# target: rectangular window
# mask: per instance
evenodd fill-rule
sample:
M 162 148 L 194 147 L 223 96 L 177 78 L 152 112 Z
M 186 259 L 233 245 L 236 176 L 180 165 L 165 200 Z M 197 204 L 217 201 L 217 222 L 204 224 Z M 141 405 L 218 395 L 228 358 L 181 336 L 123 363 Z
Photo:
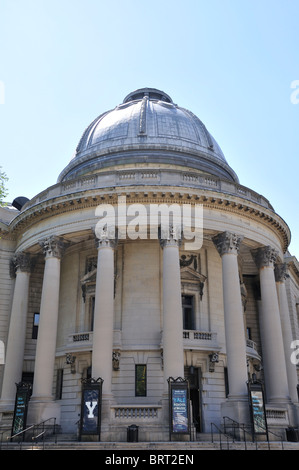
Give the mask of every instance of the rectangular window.
M 56 390 L 56 397 L 55 395 L 56 400 L 60 400 L 62 397 L 63 379 L 63 369 L 58 369 L 57 372 Z
M 183 321 L 183 329 L 186 330 L 194 330 L 195 328 L 194 313 L 194 296 L 188 295 L 182 295 L 182 301 Z
M 147 394 L 147 385 L 146 381 L 147 377 L 146 378 L 147 372 L 147 366 L 143 364 L 140 364 L 135 366 L 135 396 L 146 396 Z
M 40 315 L 39 313 L 34 313 L 33 318 L 32 338 L 33 339 L 37 339 Z
M 225 394 L 226 398 L 228 397 L 229 393 L 229 387 L 228 376 L 228 372 L 227 367 L 224 367 L 224 373 L 225 389 Z
M 90 327 L 90 331 L 93 331 L 94 323 L 94 314 L 95 302 L 95 298 L 94 296 L 90 298 L 89 309 L 89 314 L 90 322 L 89 320 Z

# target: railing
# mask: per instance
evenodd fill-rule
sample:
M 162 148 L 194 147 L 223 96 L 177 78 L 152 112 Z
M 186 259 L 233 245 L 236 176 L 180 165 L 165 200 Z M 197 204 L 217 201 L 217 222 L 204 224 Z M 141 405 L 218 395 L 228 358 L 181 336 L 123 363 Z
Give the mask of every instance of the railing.
M 207 331 L 191 330 L 183 330 L 183 343 L 186 348 L 192 346 L 193 348 L 206 349 L 210 350 L 211 349 L 218 349 L 217 338 L 217 333 Z
M 226 447 L 228 451 L 229 449 L 229 442 L 231 438 L 231 437 L 227 435 L 221 430 L 219 426 L 218 426 L 214 423 L 211 422 L 211 433 L 212 443 L 214 443 L 214 435 L 213 428 L 217 428 L 215 429 L 219 432 L 216 434 L 220 436 L 219 437 L 220 450 L 222 450 L 222 436 L 226 438 Z
M 229 417 L 225 416 L 223 419 L 223 429 L 222 433 L 226 436 L 231 436 L 234 443 L 235 441 L 242 442 L 243 437 L 244 447 L 247 451 L 247 445 L 248 439 L 246 439 L 247 433 L 250 437 L 250 441 L 255 444 L 256 451 L 258 448 L 258 441 L 256 440 L 251 426 L 247 426 L 244 424 L 238 422 Z M 283 444 L 283 436 L 279 434 L 273 432 L 259 424 L 260 427 L 264 429 L 269 451 L 271 448 L 269 437 L 269 433 L 274 436 L 281 442 L 282 451 L 284 449 Z M 226 423 L 229 421 L 229 424 Z
M 72 350 L 77 349 L 91 348 L 93 341 L 93 331 L 82 331 L 84 332 L 80 332 L 69 334 L 68 337 L 68 347 L 72 349 Z M 113 329 L 113 343 L 114 347 L 120 347 L 121 345 L 121 330 L 119 330 L 115 329 L 114 331 Z
M 44 449 L 45 439 L 49 433 L 54 436 L 54 442 L 57 443 L 57 435 L 56 418 L 54 417 L 43 421 L 37 424 L 34 424 L 17 433 L 6 438 L 8 448 L 9 442 L 13 443 L 16 440 L 19 446 L 20 451 L 24 442 L 31 442 L 33 447 L 38 445 L 42 439 Z M 11 432 L 11 428 L 7 430 L 3 431 L 1 438 L 0 448 L 2 451 L 3 438 L 3 434 L 7 432 Z M 53 424 L 49 423 L 53 420 Z
M 81 193 L 82 190 L 89 190 L 119 186 L 128 185 L 144 184 L 145 179 L 150 180 L 151 184 L 160 186 L 165 185 L 169 185 L 169 181 L 174 185 L 186 185 L 190 188 L 196 188 L 211 190 L 215 190 L 233 195 L 239 196 L 262 206 L 266 208 L 273 209 L 269 201 L 263 196 L 257 193 L 251 189 L 234 182 L 207 175 L 200 174 L 192 171 L 184 172 L 174 169 L 145 170 L 141 169 L 113 171 L 104 171 L 97 175 L 87 176 L 83 176 L 77 179 L 66 181 L 52 186 L 37 195 L 25 204 L 24 209 L 28 209 L 42 202 L 73 193 Z
M 247 450 L 247 443 L 246 434 L 249 434 L 250 438 L 251 441 L 254 442 L 253 436 L 251 430 L 251 426 L 249 432 L 246 428 L 245 424 L 241 423 L 239 423 L 231 418 L 226 416 L 224 418 L 223 416 L 224 425 L 223 423 L 224 429 L 224 433 L 227 434 L 231 434 L 228 429 L 232 429 L 232 434 L 233 442 L 241 440 L 242 435 L 244 437 L 243 438 L 245 450 Z M 257 449 L 257 442 L 255 442 L 256 444 L 256 451 Z M 230 424 L 226 424 L 228 420 Z
M 156 405 L 138 405 L 140 406 L 132 405 L 115 405 L 117 406 L 111 407 L 114 411 L 114 418 L 123 419 L 139 419 L 137 418 L 146 419 L 158 419 L 158 413 L 161 407 Z

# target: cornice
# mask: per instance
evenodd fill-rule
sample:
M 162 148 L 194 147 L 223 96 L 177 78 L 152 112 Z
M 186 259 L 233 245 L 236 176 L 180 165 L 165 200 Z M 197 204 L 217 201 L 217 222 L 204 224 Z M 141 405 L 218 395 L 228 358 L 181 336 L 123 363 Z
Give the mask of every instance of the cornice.
M 237 196 L 205 188 L 176 187 L 146 186 L 124 186 L 85 190 L 73 193 L 65 194 L 30 205 L 21 212 L 11 221 L 8 232 L 0 232 L 0 236 L 6 239 L 17 239 L 22 232 L 40 222 L 57 215 L 70 212 L 98 206 L 100 203 L 118 205 L 118 196 L 125 195 L 127 199 L 127 203 L 158 204 L 164 203 L 169 204 L 203 204 L 204 208 L 240 215 L 245 218 L 265 224 L 280 239 L 283 251 L 286 251 L 290 241 L 290 232 L 289 228 L 283 219 L 271 209 Z

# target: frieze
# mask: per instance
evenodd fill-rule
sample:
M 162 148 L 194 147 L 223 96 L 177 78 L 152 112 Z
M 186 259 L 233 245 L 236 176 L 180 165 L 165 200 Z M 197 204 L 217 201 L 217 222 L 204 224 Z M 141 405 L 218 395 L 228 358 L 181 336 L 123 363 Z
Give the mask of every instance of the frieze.
M 265 225 L 272 230 L 274 235 L 280 237 L 283 250 L 286 249 L 289 243 L 290 235 L 288 227 L 279 216 L 266 208 L 252 202 L 243 200 L 241 205 L 241 200 L 231 199 L 230 194 L 220 194 L 213 193 L 213 196 L 205 191 L 203 195 L 201 188 L 189 188 L 188 193 L 174 191 L 174 192 L 165 191 L 165 193 L 162 188 L 158 191 L 152 191 L 146 192 L 143 190 L 129 192 L 131 191 L 126 190 L 126 195 L 135 201 L 146 204 L 155 203 L 176 203 L 180 204 L 188 199 L 188 203 L 202 203 L 206 209 L 214 209 L 241 215 L 249 219 L 258 219 L 259 222 Z M 117 203 L 117 194 L 105 191 L 104 189 L 94 189 L 91 194 L 87 187 L 85 193 L 75 193 L 64 196 L 62 201 L 61 195 L 28 207 L 25 211 L 21 212 L 10 224 L 8 233 L 1 231 L 1 236 L 6 239 L 10 238 L 13 239 L 19 234 L 31 227 L 35 226 L 39 221 L 47 219 L 59 214 L 70 212 L 96 206 L 107 201 L 111 204 Z

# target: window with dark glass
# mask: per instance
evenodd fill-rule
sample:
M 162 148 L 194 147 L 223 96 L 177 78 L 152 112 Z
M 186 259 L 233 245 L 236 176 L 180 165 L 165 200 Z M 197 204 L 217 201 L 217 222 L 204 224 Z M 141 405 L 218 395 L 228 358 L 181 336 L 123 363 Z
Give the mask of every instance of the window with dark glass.
M 40 315 L 39 313 L 34 313 L 33 318 L 32 338 L 33 339 L 37 339 Z
M 195 329 L 194 308 L 194 296 L 190 295 L 182 295 L 182 301 L 183 321 L 183 329 L 186 330 L 191 330 Z
M 143 364 L 140 364 L 135 366 L 135 396 L 146 396 L 147 390 L 146 378 L 147 366 Z
M 63 369 L 59 369 L 58 368 L 57 373 L 56 389 L 55 398 L 58 400 L 62 398 L 63 379 Z
M 94 296 L 90 298 L 89 311 L 90 309 L 90 331 L 93 331 L 94 323 L 94 314 L 95 302 L 95 298 Z

